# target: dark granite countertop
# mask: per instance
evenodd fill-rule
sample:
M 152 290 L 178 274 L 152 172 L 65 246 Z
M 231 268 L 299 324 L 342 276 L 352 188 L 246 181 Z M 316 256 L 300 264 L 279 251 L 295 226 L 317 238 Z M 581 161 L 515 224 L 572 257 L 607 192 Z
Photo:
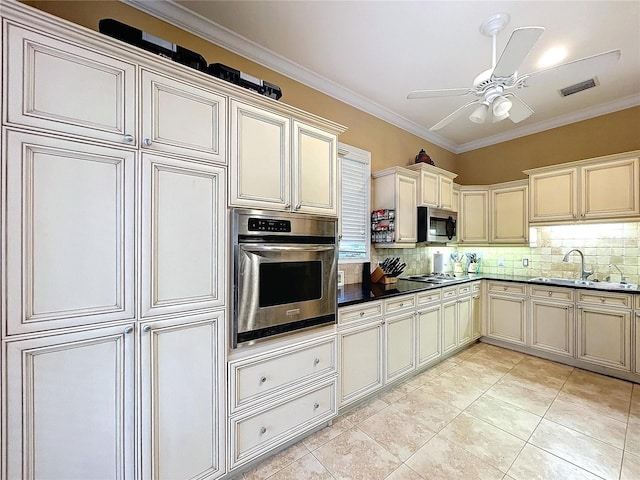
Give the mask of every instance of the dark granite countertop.
M 534 284 L 558 287 L 573 288 L 578 288 L 619 293 L 640 294 L 640 289 L 603 288 L 602 286 L 578 285 L 561 285 L 550 282 L 534 280 L 530 277 L 510 275 L 488 274 L 468 275 L 448 284 L 433 285 L 422 282 L 407 280 L 399 278 L 396 284 L 372 284 L 369 289 L 363 284 L 348 284 L 338 289 L 338 306 L 342 307 L 362 303 L 368 301 L 383 299 L 410 293 L 447 287 L 484 279 L 513 282 Z

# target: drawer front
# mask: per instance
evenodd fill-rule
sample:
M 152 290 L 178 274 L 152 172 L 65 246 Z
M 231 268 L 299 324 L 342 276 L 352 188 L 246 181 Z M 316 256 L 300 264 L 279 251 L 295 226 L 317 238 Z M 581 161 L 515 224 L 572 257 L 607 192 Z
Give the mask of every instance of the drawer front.
M 382 301 L 374 301 L 346 307 L 338 308 L 338 324 L 341 325 L 358 321 L 370 319 L 382 315 L 383 310 Z
M 332 418 L 337 414 L 336 393 L 336 381 L 335 376 L 331 381 L 307 390 L 295 398 L 282 402 L 267 409 L 244 417 L 230 420 L 230 429 L 232 445 L 231 468 L 247 462 L 283 443 Z
M 602 305 L 625 308 L 631 309 L 633 305 L 632 302 L 632 296 L 629 294 L 621 294 L 606 292 L 602 292 L 583 290 L 577 292 L 577 302 L 596 305 Z
M 479 292 L 481 288 L 481 282 L 475 282 L 471 284 L 472 293 L 473 292 Z
M 416 294 L 416 305 L 419 306 L 427 305 L 436 302 L 440 301 L 442 297 L 442 289 L 441 288 L 420 292 Z
M 640 294 L 636 294 L 635 296 L 634 294 L 635 300 L 635 308 L 636 310 L 640 310 Z
M 457 291 L 457 287 L 452 287 L 448 288 L 443 288 L 442 291 L 442 300 L 450 299 L 452 298 L 456 298 L 458 294 Z
M 407 295 L 391 299 L 385 301 L 385 305 L 384 309 L 385 313 L 389 314 L 415 308 L 416 304 L 416 299 L 415 295 Z
M 506 293 L 522 295 L 526 295 L 526 285 L 517 283 L 507 282 L 489 282 L 488 287 L 488 291 L 491 293 Z
M 530 289 L 530 294 L 532 297 L 558 300 L 569 301 L 573 302 L 574 298 L 574 290 L 572 289 L 549 287 L 542 286 L 532 285 Z
M 460 295 L 466 295 L 471 293 L 472 291 L 472 287 L 470 284 L 466 284 L 458 287 L 457 288 L 457 294 Z
M 313 380 L 327 374 L 332 374 L 336 372 L 336 338 L 333 337 L 322 342 L 295 349 L 288 349 L 262 356 L 258 358 L 230 363 L 231 413 L 244 406 L 264 399 L 275 394 L 279 394 L 284 390 L 296 386 L 301 382 Z

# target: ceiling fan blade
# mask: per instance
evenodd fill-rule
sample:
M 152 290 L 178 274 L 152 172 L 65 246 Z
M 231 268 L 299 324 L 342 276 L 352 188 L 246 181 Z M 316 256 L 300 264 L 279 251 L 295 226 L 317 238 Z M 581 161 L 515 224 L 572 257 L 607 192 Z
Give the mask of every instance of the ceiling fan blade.
M 563 88 L 589 79 L 613 67 L 617 62 L 621 55 L 621 50 L 617 49 L 566 63 L 524 75 L 516 82 L 525 86 L 530 86 L 542 83 L 553 88 Z
M 524 120 L 533 114 L 534 110 L 521 99 L 513 93 L 509 93 L 505 95 L 512 102 L 512 106 L 509 112 L 509 117 L 514 123 L 518 123 Z
M 509 77 L 513 75 L 522 63 L 532 48 L 544 31 L 544 27 L 522 27 L 514 30 L 505 48 L 495 66 L 492 73 L 492 77 Z
M 452 89 L 442 89 L 420 90 L 412 91 L 407 95 L 407 99 L 426 98 L 433 98 L 453 96 L 462 96 L 474 92 L 468 88 L 454 88 Z
M 466 109 L 470 106 L 481 103 L 481 99 L 477 99 L 464 105 L 456 110 L 429 129 L 433 131 L 438 130 L 444 127 L 453 121 Z

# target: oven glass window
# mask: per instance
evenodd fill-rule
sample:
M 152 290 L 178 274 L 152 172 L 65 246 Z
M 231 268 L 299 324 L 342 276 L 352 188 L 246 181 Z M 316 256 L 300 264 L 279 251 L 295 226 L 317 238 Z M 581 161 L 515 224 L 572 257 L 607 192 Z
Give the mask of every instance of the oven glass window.
M 260 307 L 266 307 L 285 304 L 318 299 L 322 298 L 322 261 L 305 261 L 303 262 L 273 262 L 260 264 L 260 280 L 259 303 Z

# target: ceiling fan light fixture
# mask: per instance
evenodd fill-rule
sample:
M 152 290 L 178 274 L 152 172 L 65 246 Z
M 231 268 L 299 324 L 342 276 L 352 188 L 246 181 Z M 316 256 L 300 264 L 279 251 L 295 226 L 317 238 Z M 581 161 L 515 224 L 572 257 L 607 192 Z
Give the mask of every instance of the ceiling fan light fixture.
M 503 96 L 498 96 L 493 102 L 492 109 L 494 117 L 504 117 L 502 116 L 507 115 L 512 106 L 512 102 L 507 98 Z
M 489 104 L 483 102 L 473 111 L 469 118 L 473 123 L 481 124 L 485 122 L 487 116 Z

